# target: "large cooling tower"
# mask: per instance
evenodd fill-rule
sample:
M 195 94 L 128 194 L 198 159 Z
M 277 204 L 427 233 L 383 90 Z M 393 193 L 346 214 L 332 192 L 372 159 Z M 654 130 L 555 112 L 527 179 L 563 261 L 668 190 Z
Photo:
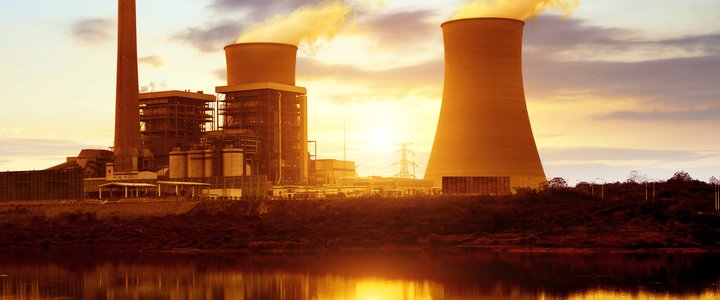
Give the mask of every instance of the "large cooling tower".
M 297 47 L 293 45 L 276 43 L 242 43 L 225 46 L 227 65 L 227 81 L 229 86 L 241 84 L 264 82 L 270 82 L 288 85 L 295 85 L 296 61 Z
M 118 25 L 118 45 L 117 68 L 115 124 L 114 157 L 114 167 L 116 172 L 138 171 L 138 156 L 140 144 L 139 94 L 138 81 L 138 68 L 136 26 L 136 9 L 135 0 L 119 0 L 118 5 L 119 12 Z
M 524 22 L 512 19 L 494 18 L 477 18 L 450 21 L 442 25 L 445 44 L 445 71 L 443 99 L 435 139 L 424 179 L 432 180 L 436 186 L 441 186 L 442 176 L 509 176 L 511 188 L 534 187 L 546 180 L 534 139 L 528 115 L 523 86 L 521 53 Z

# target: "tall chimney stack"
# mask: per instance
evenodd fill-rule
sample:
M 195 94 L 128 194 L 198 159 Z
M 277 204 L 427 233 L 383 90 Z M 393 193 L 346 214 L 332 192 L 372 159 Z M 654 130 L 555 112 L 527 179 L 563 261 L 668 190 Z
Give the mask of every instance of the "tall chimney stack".
M 475 18 L 450 21 L 442 25 L 445 47 L 445 70 L 443 99 L 435 139 L 424 179 L 433 181 L 436 186 L 441 186 L 443 176 L 479 177 L 510 177 L 510 188 L 535 187 L 546 180 L 533 136 L 525 100 L 522 73 L 522 40 L 524 21 L 500 18 Z
M 140 141 L 139 98 L 138 69 L 136 25 L 136 5 L 135 0 L 118 0 L 118 45 L 117 68 L 116 97 L 115 124 L 114 157 L 114 167 L 116 172 L 130 172 L 138 170 L 138 161 Z

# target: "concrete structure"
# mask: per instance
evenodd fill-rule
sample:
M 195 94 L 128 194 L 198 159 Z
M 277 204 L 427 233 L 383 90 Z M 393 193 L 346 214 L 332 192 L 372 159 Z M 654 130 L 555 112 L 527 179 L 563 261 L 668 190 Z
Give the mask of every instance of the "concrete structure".
M 210 104 L 216 101 L 215 96 L 197 92 L 197 93 L 173 90 L 147 93 L 141 93 L 139 97 L 140 113 L 140 123 L 141 133 L 146 146 L 151 150 L 156 161 L 156 165 L 161 168 L 169 167 L 169 154 L 172 149 L 178 147 L 185 147 L 200 142 L 206 130 L 214 120 Z
M 0 201 L 11 200 L 35 200 L 80 199 L 84 198 L 84 193 L 83 178 L 84 170 L 80 168 L 71 168 L 73 169 L 57 170 L 29 171 L 7 172 L 0 172 Z
M 296 54 L 297 46 L 274 43 L 244 43 L 225 46 L 227 65 L 227 86 L 216 87 L 216 92 L 224 94 L 226 98 L 219 103 L 219 115 L 223 116 L 222 130 L 238 130 L 249 133 L 257 138 L 258 144 L 256 174 L 266 175 L 273 184 L 282 185 L 306 185 L 308 180 L 307 121 L 307 108 L 306 89 L 295 85 Z
M 332 159 L 320 159 L 311 161 L 312 165 L 310 169 L 313 170 L 313 176 L 310 184 L 314 186 L 335 185 L 347 185 L 350 181 L 350 179 L 357 176 L 355 162 L 353 161 L 347 161 Z
M 82 169 L 85 178 L 90 178 L 105 177 L 106 165 L 113 161 L 113 155 L 112 151 L 92 149 L 84 149 L 75 157 L 67 157 L 66 162 L 56 165 L 45 170 L 52 171 L 59 171 L 77 169 Z
M 140 150 L 140 120 L 138 112 L 139 102 L 138 65 L 136 27 L 136 9 L 135 0 L 118 0 L 118 37 L 116 93 L 114 156 L 114 168 L 116 172 L 132 172 L 141 169 L 139 157 Z
M 457 195 L 472 196 L 489 195 L 494 196 L 507 195 L 511 194 L 510 181 L 510 176 L 498 176 L 494 177 L 486 176 L 476 176 L 474 177 L 442 177 L 442 193 L 446 195 Z
M 537 150 L 528 116 L 523 87 L 521 53 L 524 22 L 512 19 L 492 18 L 450 20 L 442 25 L 445 44 L 445 71 L 443 100 L 434 143 L 424 178 L 433 181 L 435 186 L 440 186 L 442 176 L 509 176 L 511 188 L 528 187 L 534 188 L 546 180 L 543 168 Z

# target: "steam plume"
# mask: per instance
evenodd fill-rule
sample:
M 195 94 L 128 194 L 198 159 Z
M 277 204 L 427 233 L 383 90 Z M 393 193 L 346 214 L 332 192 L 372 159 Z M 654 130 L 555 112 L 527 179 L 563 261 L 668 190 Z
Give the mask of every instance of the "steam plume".
M 343 1 L 336 0 L 326 2 L 320 5 L 311 5 L 300 7 L 289 15 L 286 16 L 278 15 L 249 27 L 241 34 L 237 41 L 238 43 L 249 42 L 276 42 L 297 45 L 301 43 L 312 43 L 321 39 L 326 39 L 330 40 L 338 34 L 346 24 L 348 16 L 353 9 Z
M 524 20 L 538 15 L 546 10 L 551 9 L 559 11 L 569 15 L 579 6 L 580 0 L 497 0 L 493 1 L 485 0 L 472 0 L 465 3 L 464 2 L 452 18 L 454 19 L 484 17 L 503 17 Z

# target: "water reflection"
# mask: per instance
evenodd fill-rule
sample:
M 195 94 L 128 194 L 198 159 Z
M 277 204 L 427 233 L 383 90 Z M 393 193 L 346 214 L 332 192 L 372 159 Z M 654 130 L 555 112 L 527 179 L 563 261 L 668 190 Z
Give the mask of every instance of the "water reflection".
M 716 255 L 566 255 L 489 253 L 468 255 L 372 254 L 299 256 L 262 256 L 139 254 L 97 254 L 101 251 L 71 251 L 63 253 L 31 252 L 24 251 L 19 253 L 0 253 L 0 299 L 263 299 L 370 300 L 405 299 L 720 299 L 718 288 L 720 281 L 720 257 Z

